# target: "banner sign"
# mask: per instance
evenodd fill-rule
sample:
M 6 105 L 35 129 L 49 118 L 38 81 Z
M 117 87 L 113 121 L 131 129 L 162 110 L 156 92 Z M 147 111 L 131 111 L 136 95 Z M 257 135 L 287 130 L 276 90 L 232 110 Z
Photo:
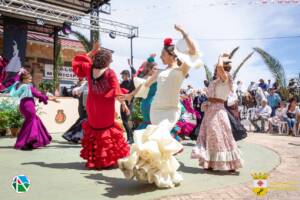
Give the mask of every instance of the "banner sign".
M 6 67 L 6 71 L 9 72 L 14 73 L 19 72 L 20 69 L 23 65 L 25 61 L 26 52 L 27 34 L 27 30 L 28 30 L 26 22 L 17 19 L 11 18 L 4 18 L 4 25 L 3 42 L 4 40 L 3 51 L 4 56 L 8 61 L 8 63 Z
M 72 68 L 71 67 L 67 67 L 63 66 L 65 67 L 61 67 L 59 74 L 59 76 L 58 74 L 60 80 L 71 81 L 77 81 L 78 79 L 77 77 L 72 70 Z M 45 69 L 44 78 L 47 79 L 53 79 L 53 65 L 49 64 L 45 64 Z

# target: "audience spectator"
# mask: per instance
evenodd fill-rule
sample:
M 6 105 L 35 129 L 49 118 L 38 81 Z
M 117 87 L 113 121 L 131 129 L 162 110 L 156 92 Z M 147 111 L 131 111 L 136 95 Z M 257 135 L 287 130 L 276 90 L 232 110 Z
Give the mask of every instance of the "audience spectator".
M 130 71 L 128 70 L 124 70 L 121 72 L 122 80 L 120 86 L 122 89 L 126 89 L 130 94 L 135 88 L 133 78 L 131 78 L 135 72 L 134 68 L 130 66 L 131 68 L 132 76 L 130 76 Z M 133 139 L 133 132 L 129 125 L 130 114 L 129 116 L 128 113 L 121 108 L 120 112 L 123 123 L 123 125 L 126 131 L 127 135 L 127 140 L 129 144 L 132 144 L 134 142 Z M 131 102 L 126 101 L 126 104 L 129 109 L 129 110 L 131 114 L 133 104 L 133 100 L 129 101 Z
M 256 129 L 255 132 L 265 132 L 265 122 L 268 121 L 269 118 L 271 114 L 272 110 L 270 106 L 268 106 L 268 103 L 266 99 L 262 99 L 261 104 L 261 106 L 258 106 L 260 107 L 256 109 L 256 112 L 254 118 L 250 120 L 253 125 L 255 128 Z M 261 123 L 261 127 L 259 127 L 257 123 L 259 120 Z
M 272 89 L 269 89 L 269 95 L 267 97 L 268 103 L 269 105 L 272 109 L 271 117 L 275 116 L 275 113 L 276 107 L 277 109 L 281 101 L 281 98 L 279 94 L 275 93 L 276 90 L 274 88 L 270 88 Z
M 198 90 L 196 96 L 193 101 L 193 105 L 195 110 L 199 112 L 201 116 L 201 118 L 200 118 L 198 123 L 201 124 L 202 120 L 204 116 L 204 112 L 201 109 L 201 105 L 205 102 L 207 101 L 207 97 L 205 93 L 204 93 L 200 90 Z
M 297 100 L 296 98 L 292 98 L 289 100 L 289 104 L 286 110 L 286 113 L 285 120 L 288 124 L 289 130 L 289 134 L 291 134 L 293 133 L 293 129 L 295 125 L 296 121 L 296 116 L 300 114 L 300 112 L 299 108 L 297 104 Z
M 264 91 L 261 87 L 258 87 L 256 91 L 254 96 L 256 101 L 256 105 L 261 105 L 262 100 L 265 99 L 267 100 L 268 93 Z
M 250 84 L 247 89 L 248 92 L 253 96 L 255 96 L 257 88 L 258 88 L 258 85 L 253 81 L 251 82 L 250 83 Z
M 186 92 L 188 96 L 189 95 L 193 94 L 194 90 L 192 86 L 190 84 L 189 86 L 188 84 Z
M 236 90 L 235 90 L 238 100 L 238 104 L 241 105 L 242 105 L 243 91 L 242 87 L 243 85 L 242 81 L 237 81 Z
M 267 90 L 267 85 L 262 78 L 261 80 L 260 78 L 258 87 L 262 88 L 264 92 L 265 91 Z
M 269 121 L 269 131 L 273 130 L 273 126 L 278 127 L 279 123 L 284 121 L 286 114 L 286 104 L 283 100 L 282 102 L 281 100 L 279 108 L 276 109 L 275 116 L 270 118 L 269 117 L 268 123 Z
M 268 91 L 271 87 L 272 88 L 271 80 L 269 78 L 267 85 L 267 89 Z

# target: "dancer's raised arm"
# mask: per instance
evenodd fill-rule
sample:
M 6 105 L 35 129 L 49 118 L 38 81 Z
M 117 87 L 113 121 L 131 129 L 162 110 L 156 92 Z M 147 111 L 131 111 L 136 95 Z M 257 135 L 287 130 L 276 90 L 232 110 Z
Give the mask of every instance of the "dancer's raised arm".
M 192 55 L 196 55 L 197 51 L 196 47 L 194 43 L 188 35 L 183 29 L 181 26 L 177 25 L 175 25 L 175 30 L 176 30 L 181 33 L 188 46 L 189 50 L 189 54 Z
M 97 40 L 93 45 L 93 49 L 86 54 L 88 56 L 91 58 L 93 58 L 93 57 L 95 54 L 96 53 L 99 51 L 101 51 L 101 46 Z
M 100 44 L 97 42 L 95 42 L 91 51 L 85 54 L 75 56 L 72 61 L 72 67 L 73 71 L 77 76 L 82 78 L 87 76 L 90 72 L 93 62 L 92 60 L 95 54 L 101 50 Z
M 186 43 L 188 47 L 188 54 L 191 54 L 189 55 L 194 56 L 198 54 L 196 46 L 192 40 L 188 35 L 183 29 L 183 28 L 178 25 L 175 25 L 175 30 L 176 30 L 182 34 L 182 36 Z M 181 62 L 183 62 L 181 66 L 180 67 L 182 71 L 185 76 L 187 75 L 191 66 L 188 66 L 190 65 L 181 60 Z
M 225 63 L 225 64 L 229 62 L 230 62 L 229 58 L 227 58 L 225 54 L 221 54 L 223 55 L 220 55 L 217 66 L 216 65 L 217 71 L 217 72 L 222 81 L 227 81 L 228 79 L 228 75 L 224 69 L 224 61 Z

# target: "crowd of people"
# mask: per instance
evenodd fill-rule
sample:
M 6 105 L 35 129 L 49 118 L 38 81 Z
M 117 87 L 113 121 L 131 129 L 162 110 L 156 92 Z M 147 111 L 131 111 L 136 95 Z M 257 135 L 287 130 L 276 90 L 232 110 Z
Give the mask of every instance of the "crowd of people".
M 254 103 L 249 107 L 254 111 L 252 115 L 250 113 L 249 119 L 251 123 L 255 128 L 255 132 L 273 132 L 274 128 L 278 130 L 282 126 L 287 126 L 283 128 L 291 135 L 296 135 L 299 130 L 300 117 L 299 102 L 299 86 L 295 79 L 291 79 L 288 88 L 289 95 L 289 99 L 284 100 L 282 95 L 280 93 L 279 86 L 275 83 L 271 84 L 269 79 L 267 84 L 263 79 L 259 79 L 259 83 L 251 82 L 249 86 L 246 91 L 241 91 L 241 81 L 237 81 L 237 88 L 236 92 L 241 106 L 245 98 L 241 97 L 244 95 L 246 96 L 248 95 L 252 96 Z
M 181 141 L 187 137 L 197 141 L 191 152 L 191 159 L 196 159 L 201 167 L 209 171 L 214 170 L 236 173 L 239 168 L 243 167 L 243 158 L 236 142 L 246 137 L 247 133 L 240 121 L 239 106 L 243 93 L 240 80 L 235 87 L 231 74 L 231 54 L 223 53 L 218 58 L 214 73 L 213 81 L 204 81 L 205 88 L 196 90 L 190 84 L 186 89 L 182 89 L 183 82 L 188 76 L 191 68 L 197 69 L 203 65 L 198 47 L 183 29 L 176 25 L 175 29 L 182 37 L 175 46 L 171 38 L 165 39 L 160 57 L 166 69 L 158 69 L 155 59 L 155 55 L 151 55 L 136 71 L 129 61 L 130 70 L 121 71 L 122 80 L 120 84 L 113 69 L 109 67 L 112 60 L 111 52 L 101 48 L 98 42 L 94 44 L 93 49 L 85 54 L 75 56 L 72 62 L 73 71 L 80 79 L 80 85 L 72 90 L 72 94 L 79 98 L 79 118 L 75 123 L 63 136 L 66 140 L 83 145 L 80 155 L 85 161 L 87 169 L 98 169 L 118 166 L 127 179 L 136 179 L 144 182 L 153 183 L 160 188 L 169 188 L 179 185 L 183 178 L 178 171 L 180 165 L 175 156 L 185 150 Z M 16 149 L 32 149 L 44 146 L 50 143 L 51 137 L 36 113 L 34 99 L 37 98 L 46 104 L 48 100 L 58 102 L 54 96 L 48 97 L 35 89 L 32 85 L 31 75 L 24 71 L 19 74 L 19 80 L 6 89 L 12 96 L 21 99 L 20 110 L 25 117 L 25 121 L 15 144 Z M 260 99 L 255 112 L 255 116 L 251 121 L 258 131 L 264 131 L 264 123 L 268 121 L 270 126 L 280 120 L 285 120 L 291 129 L 296 126 L 299 113 L 296 99 L 291 99 L 287 107 L 282 101 L 280 97 L 276 92 L 278 86 L 260 80 L 259 84 L 252 83 L 248 90 Z M 137 98 L 141 99 L 140 109 L 144 120 L 134 130 L 130 123 L 130 115 L 134 112 L 133 105 Z M 115 106 L 117 100 L 120 104 L 120 111 L 123 127 L 117 122 Z M 262 127 L 258 126 L 257 121 L 261 121 Z M 125 130 L 127 142 L 123 134 Z

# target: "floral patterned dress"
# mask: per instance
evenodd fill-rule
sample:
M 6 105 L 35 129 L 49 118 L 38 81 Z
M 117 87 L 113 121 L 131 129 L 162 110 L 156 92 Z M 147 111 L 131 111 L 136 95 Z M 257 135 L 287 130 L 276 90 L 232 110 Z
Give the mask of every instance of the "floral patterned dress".
M 240 152 L 236 143 L 233 136 L 228 115 L 223 103 L 208 103 L 208 107 L 205 113 L 204 118 L 202 122 L 199 135 L 197 139 L 196 145 L 192 151 L 191 158 L 199 160 L 199 165 L 206 169 L 211 168 L 215 170 L 235 170 L 242 167 L 243 163 Z M 214 80 L 208 87 L 208 98 L 217 98 L 226 101 L 226 100 L 232 89 L 232 78 L 225 82 L 219 79 Z

